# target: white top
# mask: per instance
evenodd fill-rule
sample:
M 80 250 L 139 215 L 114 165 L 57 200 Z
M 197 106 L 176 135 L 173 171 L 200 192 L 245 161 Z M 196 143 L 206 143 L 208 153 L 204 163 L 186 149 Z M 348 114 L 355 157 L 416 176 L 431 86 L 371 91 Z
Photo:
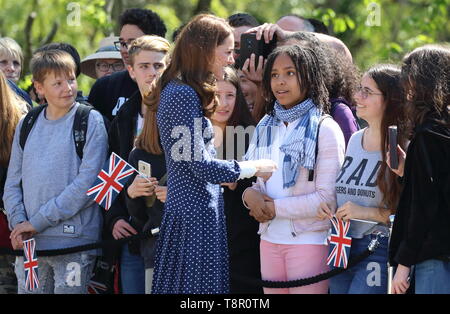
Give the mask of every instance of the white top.
M 143 129 L 144 120 L 143 115 L 142 117 L 140 113 L 138 113 L 137 122 L 136 124 L 135 137 L 138 137 L 141 133 Z
M 272 243 L 281 244 L 314 244 L 323 245 L 327 243 L 326 241 L 328 233 L 327 231 L 315 232 L 309 232 L 301 233 L 294 237 L 291 231 L 291 219 L 287 218 L 281 218 L 276 216 L 271 222 L 266 232 L 261 235 L 261 239 Z M 288 189 L 283 189 L 283 161 L 285 154 L 278 148 L 283 144 L 283 140 L 287 138 L 295 128 L 300 119 L 299 118 L 286 126 L 283 122 L 280 122 L 277 132 L 273 132 L 273 143 L 271 146 L 271 159 L 278 163 L 279 167 L 272 175 L 270 179 L 266 182 L 265 186 L 268 196 L 274 199 L 281 199 L 291 196 Z

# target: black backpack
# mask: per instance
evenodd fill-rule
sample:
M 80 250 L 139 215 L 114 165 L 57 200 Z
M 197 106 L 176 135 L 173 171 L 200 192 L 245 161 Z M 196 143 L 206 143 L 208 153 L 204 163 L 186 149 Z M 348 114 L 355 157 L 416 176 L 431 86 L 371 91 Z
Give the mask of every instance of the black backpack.
M 83 150 L 86 140 L 87 129 L 88 125 L 88 120 L 91 109 L 95 109 L 91 105 L 80 103 L 76 110 L 73 126 L 73 135 L 77 154 L 81 160 L 83 157 Z M 25 117 L 21 127 L 20 134 L 20 145 L 23 151 L 27 139 L 29 134 L 32 129 L 35 122 L 40 113 L 48 106 L 46 105 L 36 107 L 32 108 Z

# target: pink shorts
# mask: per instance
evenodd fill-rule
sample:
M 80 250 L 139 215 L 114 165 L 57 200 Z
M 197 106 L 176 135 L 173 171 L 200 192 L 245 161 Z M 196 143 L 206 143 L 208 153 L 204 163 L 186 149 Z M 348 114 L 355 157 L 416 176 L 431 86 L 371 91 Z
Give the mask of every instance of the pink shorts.
M 261 266 L 261 272 L 263 280 L 280 281 L 285 281 L 301 279 L 315 276 L 319 274 L 327 272 L 329 269 L 326 264 L 329 248 L 325 245 L 296 245 L 276 244 L 261 240 L 260 244 Z M 328 294 L 328 280 L 317 283 L 303 287 L 275 289 L 273 288 L 264 288 L 264 294 Z

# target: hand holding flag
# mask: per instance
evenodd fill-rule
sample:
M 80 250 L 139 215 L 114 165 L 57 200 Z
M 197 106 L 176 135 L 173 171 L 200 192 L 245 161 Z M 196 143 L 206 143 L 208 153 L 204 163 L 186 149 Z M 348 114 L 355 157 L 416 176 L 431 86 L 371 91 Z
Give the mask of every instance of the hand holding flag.
M 334 215 L 331 219 L 332 225 L 332 231 L 329 240 L 331 252 L 327 259 L 327 265 L 331 265 L 335 267 L 346 268 L 348 263 L 348 258 L 350 253 L 352 238 L 347 236 L 350 226 L 350 221 L 345 222 L 336 218 Z
M 87 195 L 91 197 L 106 210 L 110 208 L 112 203 L 121 191 L 133 173 L 138 170 L 135 169 L 116 154 L 112 153 L 109 159 L 105 163 L 102 170 L 101 170 L 93 187 L 87 191 Z

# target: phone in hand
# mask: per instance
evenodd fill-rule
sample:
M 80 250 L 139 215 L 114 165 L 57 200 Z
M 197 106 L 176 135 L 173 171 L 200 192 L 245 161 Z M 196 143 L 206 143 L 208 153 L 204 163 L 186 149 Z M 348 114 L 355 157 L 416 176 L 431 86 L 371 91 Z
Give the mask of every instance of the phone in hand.
M 150 178 L 151 176 L 151 165 L 148 163 L 141 160 L 139 160 L 138 165 L 138 169 L 141 175 L 147 177 L 145 178 Z
M 388 131 L 389 141 L 389 145 L 390 165 L 391 169 L 398 169 L 399 163 L 399 159 L 397 149 L 398 142 L 397 137 L 397 126 L 393 125 L 388 127 Z
M 139 160 L 138 165 L 138 169 L 140 173 L 141 176 L 143 176 L 148 179 L 149 178 L 151 177 L 151 164 L 148 163 L 141 160 Z M 152 195 L 154 196 L 146 196 L 145 198 L 145 202 L 147 207 L 152 207 L 154 203 L 156 198 L 155 194 Z
M 235 62 L 235 68 L 242 69 L 243 66 L 246 60 L 250 58 L 251 54 L 255 54 L 255 68 L 259 67 L 258 66 L 259 58 L 261 55 L 265 59 L 267 59 L 268 55 L 276 48 L 277 38 L 275 33 L 272 39 L 269 44 L 266 44 L 263 37 L 259 40 L 256 39 L 256 33 L 245 33 L 241 35 L 241 41 L 240 45 L 239 56 Z

